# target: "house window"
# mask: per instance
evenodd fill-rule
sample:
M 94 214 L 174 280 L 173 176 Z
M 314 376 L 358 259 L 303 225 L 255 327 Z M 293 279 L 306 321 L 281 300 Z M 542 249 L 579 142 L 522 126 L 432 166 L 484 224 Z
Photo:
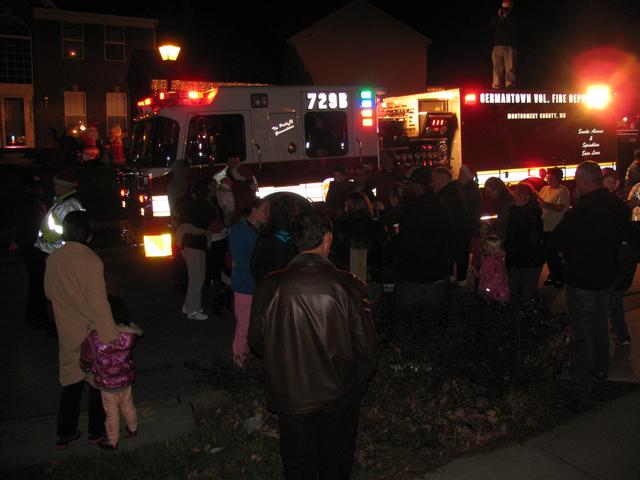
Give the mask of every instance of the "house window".
M 87 122 L 86 115 L 86 96 L 85 92 L 64 92 L 65 123 L 65 126 L 75 125 L 76 124 L 81 123 L 86 126 Z
M 62 22 L 62 38 L 63 58 L 68 59 L 84 59 L 84 35 L 83 24 L 77 23 Z
M 104 25 L 105 43 L 105 59 L 109 61 L 125 61 L 125 34 L 124 27 Z
M 29 29 L 18 19 L 10 16 L 0 15 L 0 83 L 32 84 L 31 38 Z
M 122 130 L 126 130 L 128 127 L 127 100 L 127 93 L 111 92 L 107 92 L 106 96 L 107 128 L 107 132 L 109 133 L 114 125 L 119 124 Z

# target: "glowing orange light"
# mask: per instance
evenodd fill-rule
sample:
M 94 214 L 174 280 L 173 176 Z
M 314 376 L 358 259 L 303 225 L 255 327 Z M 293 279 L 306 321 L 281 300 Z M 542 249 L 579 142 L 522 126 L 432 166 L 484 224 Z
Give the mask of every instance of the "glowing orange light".
M 477 96 L 475 93 L 465 94 L 464 100 L 465 104 L 476 104 L 477 102 Z
M 362 121 L 362 126 L 369 127 L 373 126 L 373 119 L 371 118 L 363 118 Z
M 188 94 L 188 98 L 193 99 L 198 99 L 202 97 L 202 93 L 197 91 L 189 91 Z
M 139 195 L 138 199 L 139 201 L 139 203 L 144 203 L 145 199 L 146 198 L 142 195 Z
M 151 105 L 152 100 L 151 98 L 147 98 L 145 99 L 144 100 L 144 105 L 147 106 Z
M 604 109 L 610 103 L 611 99 L 611 93 L 610 88 L 606 85 L 592 85 L 587 88 L 585 100 L 586 103 L 589 107 L 600 110 Z
M 121 197 L 125 197 L 126 193 L 127 192 L 123 189 L 120 190 L 120 195 Z
M 211 90 L 207 93 L 205 104 L 211 104 L 216 96 L 218 92 L 218 90 L 219 89 L 215 88 Z
M 361 116 L 364 118 L 369 118 L 373 116 L 373 112 L 372 109 L 363 109 L 361 112 Z
M 164 100 L 165 98 L 165 94 L 164 92 L 160 92 L 159 97 L 160 100 Z

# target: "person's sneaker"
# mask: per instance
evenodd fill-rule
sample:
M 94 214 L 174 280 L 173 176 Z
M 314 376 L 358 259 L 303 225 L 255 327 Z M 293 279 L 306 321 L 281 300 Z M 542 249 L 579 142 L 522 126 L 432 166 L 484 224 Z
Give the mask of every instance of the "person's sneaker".
M 623 346 L 629 346 L 630 344 L 630 336 L 627 336 L 620 339 L 620 345 Z
M 125 425 L 125 429 L 127 433 L 128 438 L 133 438 L 137 436 L 138 432 L 137 430 L 131 430 L 127 427 Z
M 68 448 L 69 444 L 74 441 L 80 437 L 81 433 L 80 431 L 76 431 L 73 435 L 66 437 L 60 437 L 58 441 L 57 441 L 55 445 L 56 449 L 61 450 Z
M 87 443 L 90 445 L 95 445 L 97 444 L 106 438 L 106 434 L 99 434 L 97 435 L 89 435 L 88 438 Z
M 115 450 L 119 449 L 117 444 L 112 444 L 108 441 L 109 440 L 105 438 L 97 444 L 101 449 L 108 450 Z
M 187 310 L 185 305 L 183 305 L 181 310 L 183 314 L 188 314 L 189 312 Z M 203 312 L 203 308 L 202 308 L 197 311 L 199 312 Z
M 189 319 L 201 321 L 206 320 L 208 319 L 208 315 L 203 313 L 200 311 L 195 311 L 197 312 L 192 312 L 187 314 L 187 318 Z

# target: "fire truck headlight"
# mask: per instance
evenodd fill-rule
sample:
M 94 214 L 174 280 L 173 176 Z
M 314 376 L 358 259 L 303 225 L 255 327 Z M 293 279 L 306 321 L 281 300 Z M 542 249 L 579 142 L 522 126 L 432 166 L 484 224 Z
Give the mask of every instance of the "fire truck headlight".
M 611 100 L 611 92 L 609 87 L 605 85 L 593 85 L 588 87 L 586 93 L 585 98 L 585 102 L 588 107 L 599 110 L 603 109 L 607 107 Z

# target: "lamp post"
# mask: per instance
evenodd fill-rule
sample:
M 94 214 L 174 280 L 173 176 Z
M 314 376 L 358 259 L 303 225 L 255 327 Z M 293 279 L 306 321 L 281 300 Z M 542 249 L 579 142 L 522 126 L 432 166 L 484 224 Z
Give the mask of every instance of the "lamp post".
M 168 45 L 163 45 L 158 47 L 161 57 L 163 61 L 176 61 L 181 49 L 179 46 L 167 44 Z

